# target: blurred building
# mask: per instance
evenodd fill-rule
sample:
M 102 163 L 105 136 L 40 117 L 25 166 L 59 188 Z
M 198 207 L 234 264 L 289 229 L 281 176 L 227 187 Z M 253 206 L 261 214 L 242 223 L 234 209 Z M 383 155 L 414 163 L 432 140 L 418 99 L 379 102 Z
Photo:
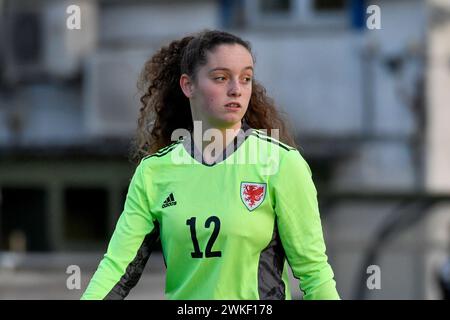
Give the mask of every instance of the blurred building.
M 280 0 L 165 1 L 149 0 L 46 1 L 4 0 L 0 2 L 1 25 L 0 62 L 0 250 L 34 252 L 103 251 L 121 212 L 133 166 L 127 158 L 140 106 L 136 83 L 144 62 L 162 45 L 175 38 L 207 28 L 221 28 L 236 33 L 251 42 L 256 56 L 256 77 L 289 117 L 302 153 L 311 165 L 317 186 L 329 256 L 342 298 L 424 299 L 441 297 L 434 275 L 449 253 L 450 235 L 450 133 L 448 128 L 450 92 L 450 9 L 448 1 Z M 368 291 L 365 284 L 369 264 L 380 265 L 382 289 Z M 68 6 L 74 4 L 81 8 L 81 29 L 69 30 L 66 25 Z M 366 11 L 367 5 L 377 5 L 381 10 L 381 29 L 368 30 L 366 22 L 370 15 Z

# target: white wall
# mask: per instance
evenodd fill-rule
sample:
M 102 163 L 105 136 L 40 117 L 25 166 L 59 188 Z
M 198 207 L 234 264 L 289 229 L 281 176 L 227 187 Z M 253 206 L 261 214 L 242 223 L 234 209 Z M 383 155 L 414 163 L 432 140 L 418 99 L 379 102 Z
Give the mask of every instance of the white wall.
M 43 32 L 45 33 L 43 44 L 44 57 L 43 62 L 47 71 L 53 75 L 66 77 L 71 75 L 80 69 L 83 59 L 95 50 L 97 44 L 98 30 L 97 21 L 98 9 L 95 1 L 83 0 L 72 1 L 68 0 L 62 1 L 49 1 L 43 15 Z M 66 20 L 69 16 L 65 9 L 73 4 L 79 6 L 80 10 L 80 25 L 81 29 L 68 29 L 66 25 Z
M 430 60 L 427 76 L 427 93 L 428 113 L 429 119 L 428 123 L 426 159 L 427 163 L 426 171 L 427 175 L 427 188 L 433 192 L 449 192 L 450 188 L 450 88 L 450 13 L 447 13 L 447 20 L 442 22 L 439 26 L 429 27 L 429 40 L 428 53 Z M 450 3 L 447 1 L 431 1 L 434 3 L 439 3 L 442 8 L 437 10 L 450 12 Z
M 100 42 L 117 41 L 127 42 L 135 44 L 141 43 L 145 46 L 145 41 L 154 38 L 165 38 L 170 39 L 174 37 L 181 36 L 187 33 L 196 32 L 205 28 L 217 28 L 219 23 L 219 11 L 217 1 L 180 2 L 175 3 L 169 2 L 166 4 L 140 4 L 117 6 L 106 7 L 102 10 L 99 21 L 100 37 Z
M 6 113 L 15 113 L 23 126 L 23 130 L 19 138 L 22 144 L 36 146 L 50 144 L 70 144 L 75 142 L 79 142 L 84 135 L 80 106 L 81 103 L 79 90 L 75 89 L 67 90 L 69 89 L 46 84 L 23 87 L 21 94 L 10 101 Z
M 348 32 L 337 34 L 329 33 L 313 37 L 305 35 L 301 36 L 291 32 L 268 35 L 261 33 L 244 33 L 243 37 L 251 41 L 256 58 L 256 67 L 255 76 L 267 89 L 268 94 L 275 99 L 276 103 L 290 114 L 290 119 L 297 134 L 326 135 L 340 136 L 359 135 L 362 126 L 361 117 L 361 74 L 358 56 L 359 52 L 358 48 L 359 36 Z

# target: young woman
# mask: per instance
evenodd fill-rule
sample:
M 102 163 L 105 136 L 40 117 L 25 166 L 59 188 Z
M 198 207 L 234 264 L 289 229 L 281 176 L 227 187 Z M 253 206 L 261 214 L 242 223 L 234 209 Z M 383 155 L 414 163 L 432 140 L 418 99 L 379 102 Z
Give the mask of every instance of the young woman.
M 206 31 L 175 41 L 159 50 L 145 65 L 142 75 L 141 84 L 145 91 L 141 101 L 136 157 L 139 163 L 130 184 L 123 212 L 119 219 L 105 255 L 81 299 L 123 299 L 137 283 L 156 241 L 161 240 L 166 270 L 166 283 L 165 294 L 168 299 L 291 299 L 287 268 L 291 266 L 294 276 L 299 279 L 305 299 L 339 299 L 332 271 L 327 259 L 315 189 L 308 164 L 294 147 L 294 143 L 272 101 L 266 96 L 264 88 L 254 80 L 254 61 L 249 43 L 229 33 L 218 31 Z M 277 132 L 279 139 L 272 137 Z

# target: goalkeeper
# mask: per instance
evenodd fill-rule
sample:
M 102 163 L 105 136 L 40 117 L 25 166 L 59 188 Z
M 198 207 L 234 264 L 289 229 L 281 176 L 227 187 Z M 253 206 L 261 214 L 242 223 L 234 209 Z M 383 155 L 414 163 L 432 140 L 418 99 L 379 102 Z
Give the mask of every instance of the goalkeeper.
M 304 299 L 339 299 L 332 269 L 328 262 L 318 207 L 316 190 L 312 180 L 310 168 L 297 149 L 283 119 L 261 85 L 254 80 L 254 60 L 249 43 L 234 35 L 225 32 L 209 30 L 171 42 L 162 48 L 145 63 L 140 81 L 143 90 L 135 155 L 138 165 L 130 183 L 124 208 L 103 258 L 81 299 L 124 299 L 137 283 L 148 260 L 155 242 L 160 241 L 166 268 L 165 296 L 169 299 L 291 299 L 288 267 L 298 280 Z

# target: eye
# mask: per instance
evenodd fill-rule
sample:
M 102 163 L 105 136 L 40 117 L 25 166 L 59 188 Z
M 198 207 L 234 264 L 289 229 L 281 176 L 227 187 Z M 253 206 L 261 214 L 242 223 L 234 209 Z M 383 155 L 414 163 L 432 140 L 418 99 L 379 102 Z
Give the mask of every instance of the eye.
M 252 77 L 248 76 L 246 76 L 243 78 L 244 82 L 248 83 L 252 81 Z
M 213 78 L 215 79 L 213 80 L 220 81 L 225 81 L 226 78 L 223 76 L 218 76 Z

